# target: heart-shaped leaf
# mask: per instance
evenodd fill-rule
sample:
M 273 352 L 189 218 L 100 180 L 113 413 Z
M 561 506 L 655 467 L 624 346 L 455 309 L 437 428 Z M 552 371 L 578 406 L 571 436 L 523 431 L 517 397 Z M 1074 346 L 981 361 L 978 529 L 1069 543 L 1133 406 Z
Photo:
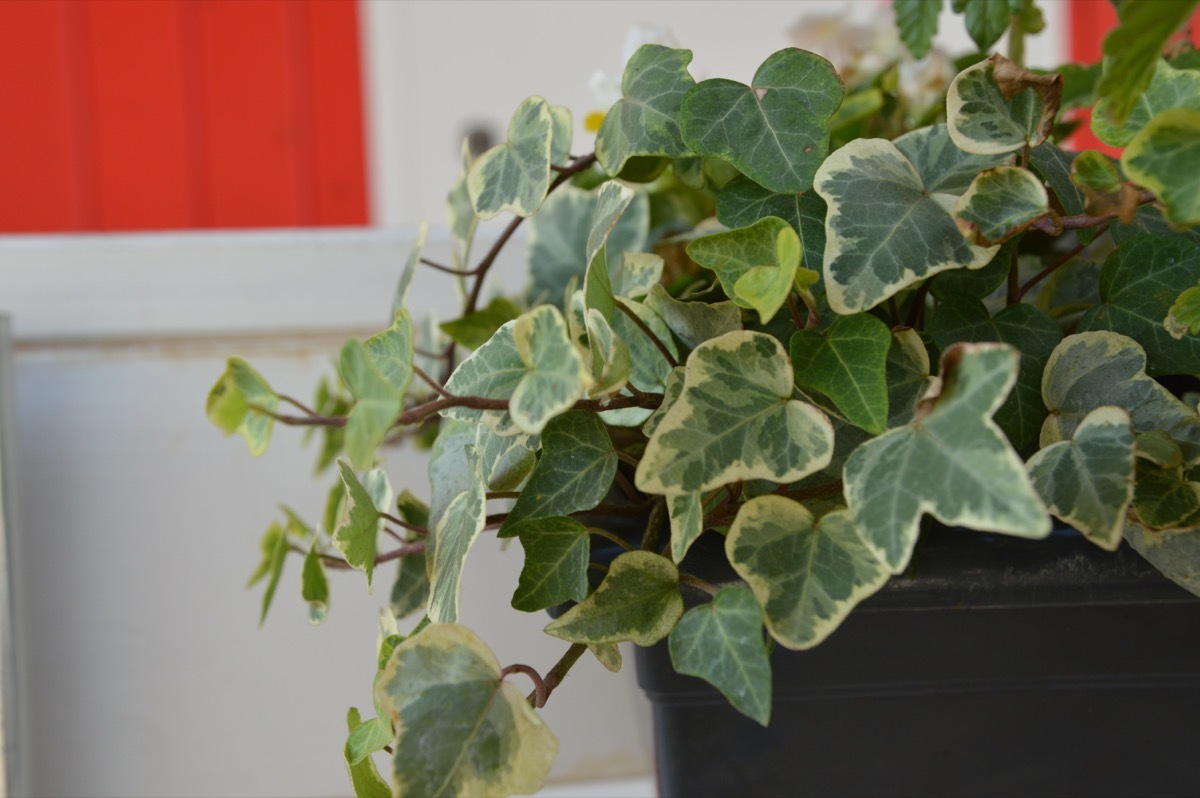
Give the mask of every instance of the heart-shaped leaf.
M 267 382 L 242 358 L 232 357 L 227 360 L 226 371 L 209 392 L 206 404 L 206 413 L 209 420 L 227 435 L 236 433 L 244 437 L 251 455 L 258 456 L 264 452 L 269 441 L 274 421 L 270 414 L 276 411 L 279 399 Z
M 982 246 L 1002 243 L 1026 230 L 1035 220 L 1049 212 L 1049 197 L 1041 181 L 1031 171 L 1018 167 L 1001 166 L 980 173 L 955 205 L 955 215 L 959 228 L 969 242 Z
M 473 163 L 467 177 L 467 186 L 473 208 L 480 219 L 489 219 L 505 211 L 511 211 L 520 216 L 530 216 L 537 211 L 546 195 L 550 182 L 554 122 L 550 107 L 543 98 L 533 96 L 523 101 L 515 111 L 509 124 L 507 141 L 488 150 Z
M 892 141 L 895 145 L 916 170 L 926 191 L 931 194 L 943 194 L 960 195 L 966 191 L 976 176 L 983 170 L 1011 164 L 1014 157 L 1006 153 L 994 154 L 978 154 L 959 149 L 951 139 L 947 125 L 937 124 L 908 132 Z
M 733 567 L 748 584 L 765 610 L 767 627 L 774 638 L 789 649 L 808 649 L 820 643 L 846 618 L 855 605 L 878 590 L 888 580 L 888 569 L 861 540 L 850 512 L 843 510 L 824 515 L 817 524 L 807 508 L 784 496 L 756 497 L 742 506 L 726 538 L 726 552 Z
M 778 193 L 800 193 L 810 188 L 815 171 L 828 153 L 828 123 L 844 97 L 844 86 L 830 63 L 818 55 L 789 47 L 772 54 L 757 70 L 750 86 L 724 79 L 703 80 L 688 91 L 682 106 L 681 125 L 684 142 L 698 155 L 721 158 L 760 185 Z
M 519 532 L 521 543 L 525 553 L 525 562 L 511 603 L 515 609 L 533 612 L 569 601 L 581 601 L 586 597 L 588 589 L 587 572 L 590 550 L 588 529 L 573 519 L 561 516 L 532 519 L 521 525 Z
M 1196 190 L 1195 175 L 1200 166 L 1200 110 L 1186 109 L 1174 109 L 1158 113 L 1128 145 L 1121 157 L 1122 168 L 1130 179 L 1151 190 L 1162 204 L 1166 218 L 1177 228 L 1200 224 L 1200 191 Z
M 611 176 L 618 174 L 631 156 L 658 156 L 678 159 L 689 154 L 681 136 L 679 121 L 684 96 L 695 83 L 686 69 L 692 58 L 691 51 L 670 48 L 655 44 L 645 44 L 638 49 L 626 64 L 622 82 L 623 97 L 607 113 L 596 137 L 596 151 L 599 162 Z
M 1138 522 L 1148 529 L 1157 532 L 1193 528 L 1200 524 L 1200 483 L 1194 482 L 1178 467 L 1163 467 L 1147 459 L 1138 458 L 1132 506 Z
M 630 641 L 643 646 L 652 645 L 667 636 L 683 613 L 683 601 L 678 588 L 679 571 L 669 559 L 647 551 L 631 551 L 619 555 L 612 563 L 601 585 L 582 602 L 573 607 L 545 628 L 546 633 L 564 640 L 594 644 Z
M 677 563 L 681 563 L 692 543 L 704 532 L 704 510 L 701 493 L 697 492 L 690 492 L 666 497 L 671 537 L 671 557 Z
M 372 759 L 368 756 L 355 760 L 348 740 L 344 753 L 356 798 L 390 798 L 392 792 L 386 781 L 380 776 Z M 353 707 L 348 711 L 347 720 L 348 730 L 352 736 L 363 724 L 359 710 Z
M 484 308 L 452 321 L 442 323 L 439 328 L 457 343 L 469 349 L 476 349 L 488 340 L 504 324 L 517 318 L 521 311 L 512 301 L 498 295 Z
M 1135 550 L 1167 577 L 1193 594 L 1200 596 L 1200 528 L 1166 532 L 1154 532 L 1130 520 L 1125 527 L 1125 538 Z
M 474 446 L 479 455 L 480 463 L 478 476 L 486 481 L 486 490 L 501 491 L 514 490 L 522 484 L 535 466 L 535 453 L 541 444 L 537 437 L 520 434 L 501 435 L 483 423 L 470 423 L 454 420 L 443 420 L 431 452 L 428 469 L 431 496 L 428 519 L 424 526 L 434 529 L 440 523 L 450 504 L 457 495 L 468 490 L 476 476 L 468 467 L 466 447 Z
M 967 152 L 982 154 L 1009 153 L 1025 147 L 1036 147 L 1048 137 L 1057 114 L 1062 91 L 1062 77 L 1055 74 L 1041 75 L 1027 71 L 1002 55 L 994 54 L 989 58 L 962 71 L 951 84 L 947 93 L 947 121 L 949 134 L 958 147 Z
M 920 518 L 927 511 L 945 524 L 1030 538 L 1042 538 L 1051 531 L 1048 515 L 1032 486 L 1023 463 L 991 418 L 1016 380 L 1018 362 L 1015 350 L 1001 344 L 960 344 L 942 352 L 940 392 L 924 397 L 912 424 L 891 431 L 860 446 L 849 458 L 845 467 L 845 497 L 867 544 L 895 574 L 904 571 L 917 539 Z
M 570 159 L 570 151 L 573 134 L 573 122 L 570 110 L 564 106 L 550 106 L 550 111 L 552 122 L 552 133 L 551 164 L 557 166 L 565 166 Z
M 693 349 L 705 341 L 741 328 L 741 316 L 736 304 L 732 301 L 713 303 L 677 300 L 668 293 L 665 287 L 656 284 L 650 291 L 645 300 L 645 305 L 659 315 L 678 339 L 689 349 Z
M 727 296 L 740 306 L 757 310 L 763 324 L 768 323 L 785 301 L 793 286 L 793 279 L 800 262 L 801 248 L 798 233 L 785 221 L 777 217 L 767 217 L 750 226 L 695 239 L 686 247 L 689 257 L 715 272 Z
M 635 252 L 627 252 L 615 261 L 608 263 L 613 293 L 617 296 L 632 298 L 645 296 L 661 281 L 665 263 L 662 256 L 653 253 Z
M 885 431 L 888 414 L 888 393 L 885 378 L 887 355 L 892 342 L 891 332 L 883 322 L 867 313 L 839 317 L 823 334 L 812 330 L 798 330 L 790 340 L 790 354 L 796 382 L 802 389 L 811 388 L 828 397 L 850 422 L 876 434 Z
M 491 796 L 534 793 L 542 786 L 559 744 L 515 685 L 503 680 L 500 666 L 491 652 L 470 630 L 456 624 L 434 624 L 397 645 L 375 685 L 376 700 L 392 719 L 397 733 L 393 757 L 395 794 L 442 796 L 458 795 Z
M 1123 124 L 1115 125 L 1107 114 L 1111 101 L 1103 100 L 1097 103 L 1091 118 L 1091 131 L 1102 141 L 1113 146 L 1122 147 L 1130 143 L 1138 132 L 1159 112 L 1176 108 L 1187 108 L 1200 111 L 1200 71 L 1176 68 L 1161 58 L 1156 58 L 1153 65 L 1153 78 L 1145 91 L 1138 96 Z
M 814 406 L 792 398 L 792 373 L 781 344 L 767 334 L 737 330 L 705 343 L 692 352 L 686 364 L 683 392 L 662 419 L 649 442 L 635 474 L 638 488 L 648 493 L 667 494 L 706 490 L 741 479 L 768 479 L 778 482 L 792 482 L 827 465 L 832 452 L 833 434 L 829 419 Z
M 368 587 L 371 583 L 376 556 L 379 527 L 377 508 L 371 496 L 363 486 L 350 466 L 343 461 L 338 461 L 337 467 L 345 492 L 339 521 L 331 536 L 333 545 L 343 556 L 348 564 L 366 574 Z
M 678 673 L 700 677 L 721 691 L 735 709 L 766 727 L 770 719 L 772 684 L 770 664 L 763 638 L 763 611 L 754 595 L 743 587 L 726 587 L 719 591 L 712 601 L 689 610 L 679 621 L 669 638 L 669 650 L 673 667 Z
M 807 268 L 819 271 L 824 257 L 826 204 L 819 196 L 811 190 L 793 194 L 779 194 L 762 187 L 741 174 L 722 186 L 717 198 L 716 216 L 721 223 L 730 228 L 747 227 L 771 215 L 786 220 L 800 236 L 803 250 L 802 262 Z
M 468 446 L 467 454 L 468 487 L 453 499 L 433 530 L 429 533 L 427 555 L 430 571 L 430 591 L 428 603 L 428 617 L 434 624 L 455 623 L 458 617 L 463 569 L 470 549 L 485 525 L 486 513 L 485 483 L 479 469 L 479 455 L 474 446 Z
M 826 288 L 830 306 L 842 316 L 869 309 L 909 286 L 942 271 L 959 268 L 978 269 L 988 264 L 997 248 L 973 246 L 963 238 L 946 206 L 954 200 L 946 195 L 930 195 L 913 165 L 893 143 L 880 139 L 856 139 L 832 154 L 819 168 L 814 186 L 828 206 L 824 263 Z
M 352 464 L 359 469 L 367 469 L 373 464 L 376 449 L 394 423 L 403 403 L 403 399 L 412 375 L 413 353 L 412 329 L 407 311 L 397 311 L 393 327 L 362 342 L 352 339 L 346 342 L 339 355 L 338 368 L 342 381 L 356 400 L 347 420 L 345 430 L 345 450 Z
M 892 342 L 888 352 L 886 367 L 889 412 L 887 426 L 896 427 L 912 422 L 918 399 L 926 394 L 935 378 L 931 377 L 931 365 L 928 351 L 919 334 L 911 328 L 899 328 L 892 331 Z
M 1072 441 L 1061 441 L 1041 450 L 1026 464 L 1035 487 L 1053 514 L 1076 529 L 1101 548 L 1112 551 L 1120 544 L 1127 509 L 1133 498 L 1134 458 L 1134 439 L 1129 415 L 1119 408 L 1101 407 L 1089 414 L 1077 428 Z

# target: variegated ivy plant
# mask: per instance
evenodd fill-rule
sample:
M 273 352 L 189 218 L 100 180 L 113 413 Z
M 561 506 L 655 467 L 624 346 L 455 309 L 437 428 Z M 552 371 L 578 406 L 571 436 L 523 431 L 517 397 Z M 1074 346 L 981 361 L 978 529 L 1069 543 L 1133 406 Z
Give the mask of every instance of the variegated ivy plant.
M 819 645 L 856 605 L 909 565 L 923 515 L 957 527 L 1036 539 L 1049 535 L 1054 517 L 1106 551 L 1127 541 L 1173 580 L 1200 594 L 1200 425 L 1195 394 L 1175 395 L 1158 378 L 1200 371 L 1200 55 L 1168 40 L 1198 0 L 1124 0 L 1103 66 L 1037 74 L 988 49 L 1009 28 L 1012 55 L 1040 18 L 1030 0 L 953 0 L 980 47 L 946 89 L 945 102 L 916 120 L 896 88 L 896 65 L 849 88 L 824 58 L 795 48 L 770 54 L 747 83 L 689 75 L 690 51 L 646 44 L 626 65 L 621 98 L 599 126 L 594 154 L 571 155 L 572 115 L 536 96 L 519 105 L 504 143 L 465 162 L 448 202 L 455 263 L 430 266 L 459 275 L 466 290 L 461 317 L 438 326 L 414 322 L 403 302 L 422 255 L 423 231 L 399 282 L 392 327 L 340 350 L 337 388 L 324 383 L 312 408 L 278 393 L 244 361 L 233 358 L 207 400 L 210 419 L 261 453 L 276 422 L 322 428 L 321 467 L 337 465 L 326 514 L 318 526 L 289 515 L 266 532 L 257 579 L 267 579 L 264 615 L 290 551 L 303 554 L 302 595 L 319 621 L 329 600 L 328 568 L 363 570 L 398 561 L 390 600 L 395 618 L 424 616 L 408 636 L 392 621 L 378 658 L 373 719 L 351 709 L 345 754 L 358 795 L 496 795 L 537 789 L 558 745 L 536 713 L 582 655 L 619 669 L 618 643 L 668 644 L 676 670 L 708 680 L 740 711 L 766 725 L 772 708 L 768 641 L 796 650 Z M 545 674 L 526 664 L 500 665 L 480 638 L 457 622 L 465 556 L 481 534 L 518 538 L 525 562 L 510 603 L 525 613 L 574 604 L 545 627 L 566 652 Z M 522 295 L 480 302 L 497 251 L 528 218 L 530 283 Z M 430 483 L 394 493 L 375 453 L 408 433 L 431 442 Z M 894 0 L 901 37 L 918 56 L 928 49 L 941 2 Z M 688 548 L 707 529 L 723 535 L 729 579 L 715 585 L 689 572 Z M 1077 123 L 1063 111 L 1095 104 L 1091 130 L 1122 155 L 1069 151 L 1063 141 Z M 469 261 L 477 220 L 509 214 L 509 227 L 477 262 Z M 391 751 L 390 778 L 381 779 L 372 754 Z M 516 673 L 536 685 L 528 699 L 513 682 Z M 619 553 L 597 565 L 601 546 Z

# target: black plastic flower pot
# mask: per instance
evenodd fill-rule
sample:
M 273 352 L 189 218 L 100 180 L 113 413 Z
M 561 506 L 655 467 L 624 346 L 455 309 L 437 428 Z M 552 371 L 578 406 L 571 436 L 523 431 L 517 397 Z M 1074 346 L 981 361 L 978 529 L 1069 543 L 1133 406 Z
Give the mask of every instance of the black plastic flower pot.
M 653 705 L 659 794 L 666 797 L 839 795 L 854 796 L 1200 796 L 1200 769 L 1196 763 L 1200 701 L 1200 600 L 1167 580 L 1128 548 L 1109 555 L 1071 534 L 1034 542 L 957 530 L 926 532 L 911 569 L 864 603 L 820 647 L 798 652 L 776 648 L 772 656 L 774 700 L 770 725 L 766 729 L 732 709 L 721 694 L 701 680 L 673 672 L 666 643 L 637 651 L 638 678 Z M 712 579 L 722 579 L 721 537 L 708 533 L 684 568 Z

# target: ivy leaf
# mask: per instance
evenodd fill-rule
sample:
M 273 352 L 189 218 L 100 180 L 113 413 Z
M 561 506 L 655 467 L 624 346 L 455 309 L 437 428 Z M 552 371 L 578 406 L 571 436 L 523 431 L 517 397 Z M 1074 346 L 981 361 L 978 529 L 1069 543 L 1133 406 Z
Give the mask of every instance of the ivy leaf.
M 609 266 L 612 288 L 615 296 L 631 298 L 645 296 L 661 281 L 664 267 L 664 259 L 655 253 L 627 252 Z
M 615 673 L 620 671 L 622 666 L 622 656 L 620 648 L 617 644 L 589 644 L 588 648 L 605 669 Z
M 980 154 L 1008 153 L 1026 147 L 1036 147 L 1048 138 L 1057 114 L 1062 91 L 1062 78 L 1055 74 L 1039 75 L 1024 69 L 1003 56 L 995 54 L 988 59 L 965 69 L 952 81 L 947 94 L 947 117 L 948 131 L 955 144 L 965 151 Z
M 995 420 L 1017 449 L 1024 449 L 1035 442 L 1046 414 L 1041 395 L 1042 374 L 1049 356 L 1061 339 L 1060 327 L 1043 312 L 1026 303 L 1005 307 L 992 318 L 982 302 L 960 297 L 950 297 L 940 305 L 929 325 L 929 333 L 938 347 L 944 350 L 956 343 L 1002 342 L 1014 346 L 1020 354 L 1020 371 L 1016 382 L 1006 401 L 995 414 Z
M 429 596 L 429 583 L 426 552 L 420 552 L 399 558 L 396 575 L 388 603 L 392 613 L 397 618 L 407 617 L 425 606 Z M 397 507 L 401 518 L 411 524 L 429 529 L 430 508 L 426 506 L 409 491 L 405 490 L 398 496 Z
M 428 616 L 435 625 L 457 622 L 461 591 L 462 573 L 469 551 L 485 525 L 486 515 L 486 499 L 485 484 L 481 474 L 479 453 L 473 445 L 467 448 L 467 470 L 470 475 L 467 488 L 454 497 L 428 538 L 428 546 L 432 546 L 432 552 L 426 552 L 429 563 L 430 589 L 428 604 Z
M 1124 181 L 1116 166 L 1110 158 L 1095 150 L 1089 150 L 1078 154 L 1071 166 L 1071 179 L 1078 187 L 1084 199 L 1083 210 L 1092 215 L 1115 213 L 1124 221 L 1132 221 L 1140 202 L 1140 190 Z
M 1124 4 L 1119 11 L 1119 23 L 1104 39 L 1102 46 L 1105 59 L 1103 72 L 1097 86 L 1097 91 L 1105 113 L 1117 126 L 1125 123 L 1143 93 L 1151 83 L 1164 46 L 1170 37 L 1187 21 L 1198 0 L 1158 0 L 1152 3 L 1140 2 Z
M 993 154 L 977 154 L 959 149 L 951 139 L 947 125 L 937 124 L 911 131 L 895 139 L 893 143 L 916 170 L 926 191 L 931 194 L 949 194 L 957 196 L 965 192 L 978 174 L 984 170 L 1011 164 L 1014 157 L 1007 153 Z
M 607 113 L 596 135 L 596 154 L 600 163 L 610 175 L 617 175 L 631 156 L 654 156 L 678 158 L 688 155 L 688 150 L 681 137 L 679 119 L 685 93 L 696 84 L 686 69 L 692 58 L 692 51 L 670 48 L 655 44 L 645 44 L 638 49 L 626 64 L 622 82 L 623 97 Z
M 924 395 L 934 381 L 928 351 L 919 334 L 911 328 L 899 328 L 892 331 L 892 341 L 888 353 L 886 365 L 886 380 L 888 388 L 888 400 L 889 414 L 887 424 L 889 428 L 907 424 L 912 421 L 918 399 Z
M 269 441 L 274 421 L 269 414 L 277 410 L 278 398 L 267 382 L 242 358 L 232 357 L 227 360 L 225 372 L 209 392 L 206 404 L 206 413 L 209 420 L 227 435 L 236 433 L 244 437 L 251 455 L 258 456 L 265 451 Z
M 462 168 L 448 193 L 445 205 L 447 226 L 451 235 L 451 254 L 453 267 L 460 270 L 467 270 L 471 248 L 479 220 L 474 210 L 467 186 L 467 180 L 473 160 L 469 140 L 464 138 L 461 149 L 461 158 Z
M 799 503 L 782 496 L 768 495 L 753 499 L 742 506 L 726 538 L 726 552 L 732 566 L 746 582 L 765 611 L 767 628 L 778 642 L 789 649 L 808 649 L 820 643 L 847 617 L 855 605 L 878 590 L 890 576 L 886 567 L 861 539 L 849 510 L 841 510 L 825 515 L 815 524 L 812 513 Z
M 645 305 L 659 315 L 674 334 L 688 349 L 694 349 L 705 341 L 741 328 L 741 317 L 737 305 L 731 301 L 712 303 L 697 301 L 680 301 L 671 296 L 663 286 L 655 284 L 645 299 Z
M 1145 91 L 1135 98 L 1128 117 L 1121 125 L 1114 124 L 1108 116 L 1109 101 L 1103 100 L 1097 104 L 1091 118 L 1091 131 L 1104 143 L 1119 147 L 1125 146 L 1160 112 L 1177 108 L 1187 108 L 1200 112 L 1200 71 L 1176 68 L 1161 58 L 1156 58 L 1153 65 L 1153 77 Z
M 500 666 L 491 652 L 471 631 L 457 624 L 433 624 L 398 645 L 375 686 L 376 699 L 392 718 L 397 732 L 393 777 L 398 795 L 454 795 L 495 796 L 532 793 L 541 788 L 557 750 L 557 741 L 516 686 L 502 679 Z
M 599 251 L 604 248 L 617 223 L 633 201 L 637 195 L 636 191 L 616 181 L 608 181 L 596 193 L 595 203 L 588 231 L 585 261 L 590 265 Z
M 938 18 L 943 6 L 942 0 L 896 0 L 893 4 L 897 28 L 901 39 L 914 59 L 921 59 L 928 53 L 938 26 Z
M 800 193 L 779 194 L 762 187 L 743 175 L 739 175 L 723 186 L 718 194 L 716 212 L 717 220 L 729 228 L 747 227 L 769 216 L 779 217 L 787 221 L 800 236 L 803 250 L 802 263 L 810 269 L 819 271 L 824 257 L 826 203 L 812 190 Z
M 985 52 L 992 47 L 1008 29 L 1012 16 L 1022 11 L 1022 0 L 952 0 L 952 8 L 957 13 L 965 13 L 965 22 L 967 30 L 980 52 Z
M 790 47 L 772 54 L 759 66 L 750 87 L 727 79 L 707 79 L 690 88 L 682 104 L 681 125 L 684 142 L 696 154 L 724 159 L 755 182 L 777 193 L 800 193 L 811 187 L 814 173 L 828 152 L 828 123 L 844 97 L 843 84 L 830 63 L 820 56 Z
M 866 543 L 896 574 L 905 570 L 917 538 L 920 517 L 927 511 L 945 524 L 1030 538 L 1042 538 L 1050 532 L 1050 521 L 1025 471 L 1024 465 L 991 418 L 1017 379 L 1017 353 L 1008 346 L 996 344 L 959 344 L 942 352 L 940 393 L 922 400 L 915 421 L 863 444 L 850 456 L 845 467 L 845 497 Z
M 648 444 L 635 474 L 637 487 L 648 493 L 667 494 L 706 490 L 741 479 L 761 478 L 790 483 L 826 466 L 832 453 L 832 428 L 826 415 L 811 405 L 792 398 L 792 375 L 782 345 L 767 334 L 739 330 L 712 340 L 695 349 L 687 361 L 683 392 L 660 422 Z
M 671 538 L 671 555 L 674 562 L 681 563 L 690 547 L 704 531 L 704 511 L 702 497 L 698 491 L 667 496 L 667 505 Z
M 1180 228 L 1200 223 L 1200 192 L 1196 191 L 1195 174 L 1200 165 L 1200 110 L 1186 109 L 1175 109 L 1162 112 L 1155 116 L 1128 145 L 1121 157 L 1122 168 L 1131 180 L 1151 190 L 1163 206 L 1164 214 L 1174 227 Z
M 472 165 L 467 177 L 467 186 L 473 208 L 480 219 L 489 219 L 505 211 L 511 211 L 519 216 L 530 216 L 537 211 L 546 195 L 550 181 L 554 121 L 550 108 L 544 99 L 534 96 L 523 101 L 514 112 L 508 128 L 508 140 L 482 154 Z
M 333 545 L 343 556 L 349 565 L 366 573 L 368 588 L 371 583 L 376 556 L 379 525 L 378 511 L 372 498 L 357 477 L 350 465 L 339 459 L 337 466 L 345 492 L 339 521 L 331 536 Z
M 286 532 L 280 524 L 273 522 L 263 536 L 260 543 L 263 559 L 256 571 L 247 583 L 248 588 L 265 577 L 270 577 L 263 595 L 259 626 L 264 623 L 280 579 L 288 550 L 288 540 Z
M 645 332 L 641 329 L 623 312 L 619 312 L 612 318 L 612 325 L 615 335 L 627 344 L 630 353 L 631 365 L 629 381 L 634 387 L 645 392 L 656 393 L 662 391 L 672 366 Z M 617 299 L 618 303 L 637 317 L 666 348 L 673 357 L 678 357 L 678 350 L 665 321 L 643 303 Z M 601 418 L 608 424 L 614 426 L 640 426 L 649 416 L 652 410 L 635 407 L 601 412 Z
M 1164 468 L 1146 459 L 1138 458 L 1136 480 L 1134 487 L 1133 508 L 1139 522 L 1148 529 L 1158 531 L 1184 529 L 1196 526 L 1200 521 L 1200 483 L 1193 482 L 1185 476 L 1180 468 Z
M 345 450 L 352 464 L 361 469 L 368 469 L 374 460 L 375 450 L 385 437 L 401 410 L 403 399 L 412 375 L 413 345 L 411 324 L 407 311 L 398 311 L 392 327 L 362 343 L 354 338 L 346 342 L 339 356 L 338 368 L 342 381 L 356 400 L 345 425 Z
M 693 260 L 715 272 L 727 296 L 740 306 L 757 310 L 763 324 L 767 323 L 782 306 L 793 287 L 793 280 L 801 259 L 801 248 L 798 234 L 785 220 L 775 217 L 767 217 L 750 226 L 695 239 L 687 247 L 687 253 Z
M 567 641 L 597 644 L 631 641 L 642 646 L 649 646 L 666 637 L 683 613 L 683 601 L 678 588 L 678 569 L 669 559 L 651 552 L 638 550 L 624 553 L 614 559 L 601 585 L 583 601 L 544 628 L 546 633 Z
M 931 293 L 940 301 L 958 297 L 966 297 L 985 300 L 1004 284 L 1012 264 L 1012 252 L 1019 242 L 1011 240 L 999 248 L 989 263 L 982 268 L 975 270 L 958 269 L 945 272 L 929 284 Z
M 429 227 L 427 222 L 421 221 L 417 227 L 415 238 L 404 267 L 399 278 L 394 293 L 391 314 L 392 320 L 405 307 L 410 286 L 426 243 Z
M 514 303 L 503 297 L 494 297 L 486 307 L 459 319 L 442 323 L 439 327 L 455 342 L 469 349 L 476 349 L 488 340 L 504 324 L 517 318 L 522 312 Z
M 719 591 L 712 601 L 689 610 L 670 633 L 669 648 L 672 665 L 678 673 L 702 678 L 722 692 L 734 708 L 764 726 L 768 725 L 771 709 L 772 680 L 770 664 L 762 635 L 763 611 L 754 595 L 743 587 L 726 587 Z
M 1200 286 L 1192 286 L 1182 292 L 1171 306 L 1167 317 L 1164 323 L 1164 327 L 1173 338 L 1182 339 L 1186 334 L 1195 335 L 1200 334 Z
M 675 367 L 669 374 L 665 382 L 663 393 L 663 399 L 660 405 L 647 419 L 642 429 L 643 434 L 648 438 L 652 437 L 663 419 L 683 392 L 685 372 L 684 367 Z
M 1079 531 L 1088 539 L 1105 550 L 1114 551 L 1120 545 L 1126 512 L 1133 498 L 1134 458 L 1134 439 L 1129 415 L 1117 407 L 1102 407 L 1090 413 L 1075 430 L 1073 440 L 1056 442 L 1036 453 L 1026 464 L 1036 490 L 1046 503 L 1050 512 Z
M 351 762 L 353 756 L 348 739 L 344 750 L 347 766 L 356 798 L 390 798 L 392 791 L 388 785 L 379 774 L 372 759 L 368 756 L 364 756 L 356 762 Z M 351 707 L 347 714 L 347 722 L 348 730 L 352 735 L 362 724 L 361 716 L 357 708 Z
M 592 509 L 606 496 L 616 471 L 618 458 L 604 424 L 595 414 L 579 411 L 570 411 L 550 421 L 541 435 L 542 452 L 530 478 L 499 531 L 500 537 L 509 537 L 519 534 L 519 526 L 527 520 L 552 516 L 564 516 L 579 511 Z
M 504 491 L 515 490 L 527 477 L 535 465 L 535 452 L 540 445 L 538 437 L 520 434 L 500 435 L 486 425 L 445 419 L 439 426 L 439 434 L 432 448 L 428 469 L 431 491 L 429 519 L 425 526 L 433 529 L 440 523 L 450 504 L 456 496 L 470 489 L 474 480 L 481 479 L 487 483 L 483 490 Z M 481 462 L 477 473 L 468 468 L 467 446 L 474 446 Z
M 876 434 L 882 433 L 886 428 L 888 412 L 888 392 L 885 377 L 887 355 L 892 342 L 891 332 L 883 322 L 868 314 L 856 314 L 851 316 L 840 316 L 823 334 L 812 330 L 798 330 L 790 340 L 790 353 L 795 381 L 802 389 L 811 388 L 828 397 L 851 423 Z
M 595 308 L 588 308 L 586 319 L 586 327 L 591 357 L 591 374 L 594 381 L 588 393 L 590 397 L 612 394 L 619 391 L 629 380 L 631 373 L 631 357 L 628 347 L 615 333 L 603 314 Z
M 1183 465 L 1183 455 L 1178 445 L 1165 433 L 1160 430 L 1153 430 L 1136 435 L 1136 456 L 1150 461 L 1162 467 L 1177 469 Z
M 1049 140 L 1030 150 L 1029 167 L 1040 176 L 1058 201 L 1058 206 L 1054 206 L 1055 211 L 1060 206 L 1065 215 L 1079 215 L 1086 212 L 1085 196 L 1073 179 L 1073 170 L 1078 153 L 1065 151 L 1059 148 Z M 1085 228 L 1075 231 L 1081 243 L 1088 243 L 1095 238 L 1096 232 L 1095 228 Z
M 511 602 L 515 609 L 527 612 L 534 612 L 570 601 L 582 601 L 588 593 L 587 569 L 590 555 L 590 543 L 588 529 L 574 519 L 559 516 L 532 519 L 523 524 L 518 531 L 525 556 L 524 566 Z
M 1200 420 L 1195 411 L 1176 398 L 1165 388 L 1146 374 L 1146 353 L 1137 342 L 1123 335 L 1106 331 L 1092 331 L 1068 336 L 1056 348 L 1047 363 L 1043 380 L 1043 397 L 1049 413 L 1041 433 L 1041 446 L 1071 437 L 1086 415 L 1098 407 L 1108 405 L 1121 407 L 1129 413 L 1136 433 L 1160 430 L 1170 436 L 1180 447 L 1188 464 L 1200 463 Z
M 1001 243 L 1023 232 L 1036 220 L 1049 212 L 1049 197 L 1041 181 L 1031 171 L 1018 167 L 1003 166 L 981 172 L 975 179 L 968 190 L 955 204 L 955 214 L 959 228 L 968 241 L 983 247 Z
M 880 139 L 856 139 L 832 154 L 818 170 L 814 188 L 828 203 L 826 252 L 824 258 L 825 282 L 830 306 L 842 316 L 870 309 L 905 288 L 942 271 L 959 268 L 978 269 L 988 264 L 997 249 L 973 246 L 964 239 L 940 195 L 930 196 L 913 165 L 893 143 Z
M 1089 310 L 1080 320 L 1077 329 L 1081 331 L 1109 330 L 1134 338 L 1145 348 L 1149 375 L 1200 373 L 1200 339 L 1189 337 L 1178 339 L 1170 334 L 1163 324 L 1180 293 L 1194 285 L 1200 270 L 1200 246 L 1182 237 L 1136 237 L 1122 244 L 1108 256 L 1101 271 L 1099 285 L 1102 303 Z
M 1125 538 L 1134 549 L 1168 578 L 1195 595 L 1200 595 L 1200 529 L 1195 528 L 1168 532 L 1153 532 L 1130 520 L 1125 526 Z
M 570 110 L 564 106 L 549 106 L 552 122 L 552 133 L 551 164 L 557 166 L 565 166 L 570 159 L 570 151 L 573 133 L 573 122 Z
M 367 759 L 371 754 L 381 750 L 392 743 L 394 736 L 390 720 L 378 717 L 364 722 L 360 719 L 357 725 L 350 730 L 350 734 L 346 744 L 346 755 L 348 764 L 352 767 Z M 351 708 L 357 714 L 357 709 Z
M 320 558 L 315 540 L 305 558 L 302 570 L 302 584 L 301 591 L 302 599 L 309 604 L 309 619 L 311 623 L 318 624 L 324 620 L 328 611 L 329 599 L 329 586 L 324 566 Z

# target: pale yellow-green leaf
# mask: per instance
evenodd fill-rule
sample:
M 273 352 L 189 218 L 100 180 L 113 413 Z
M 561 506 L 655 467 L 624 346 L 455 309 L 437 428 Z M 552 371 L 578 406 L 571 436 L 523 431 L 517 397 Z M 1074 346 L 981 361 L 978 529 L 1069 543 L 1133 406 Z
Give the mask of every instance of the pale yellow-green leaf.
M 683 601 L 678 588 L 679 575 L 676 566 L 667 558 L 651 552 L 638 550 L 621 554 L 613 561 L 603 582 L 592 594 L 545 628 L 546 633 L 573 642 L 600 644 L 630 641 L 643 646 L 651 645 L 667 636 L 683 612 Z

